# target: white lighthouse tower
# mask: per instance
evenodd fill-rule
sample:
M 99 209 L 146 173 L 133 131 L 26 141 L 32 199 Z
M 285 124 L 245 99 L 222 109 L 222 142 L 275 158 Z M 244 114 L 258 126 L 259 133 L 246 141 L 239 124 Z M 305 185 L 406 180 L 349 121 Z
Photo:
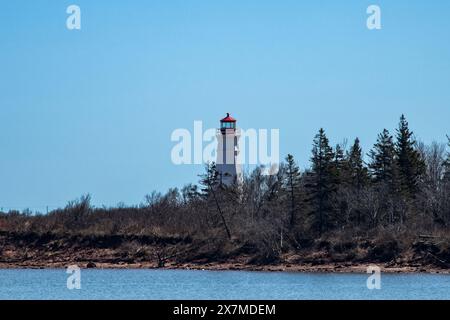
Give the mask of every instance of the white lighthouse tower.
M 235 184 L 240 184 L 242 181 L 242 169 L 239 156 L 239 147 L 240 131 L 236 126 L 236 119 L 232 118 L 228 112 L 227 116 L 220 121 L 220 129 L 217 130 L 217 139 L 218 143 L 216 168 L 218 172 L 221 184 L 228 186 Z

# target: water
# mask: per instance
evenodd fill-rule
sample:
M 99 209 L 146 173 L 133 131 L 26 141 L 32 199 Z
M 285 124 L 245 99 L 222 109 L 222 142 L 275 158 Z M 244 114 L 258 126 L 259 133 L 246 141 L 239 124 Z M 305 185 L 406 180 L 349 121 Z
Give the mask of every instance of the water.
M 81 271 L 81 290 L 67 290 L 67 276 L 65 270 L 53 270 L 0 270 L 0 299 L 257 299 L 419 299 L 450 299 L 450 275 L 412 274 L 382 274 L 380 290 L 368 290 L 366 284 L 368 274 L 329 274 L 226 271 L 151 270 L 95 270 L 90 269 Z

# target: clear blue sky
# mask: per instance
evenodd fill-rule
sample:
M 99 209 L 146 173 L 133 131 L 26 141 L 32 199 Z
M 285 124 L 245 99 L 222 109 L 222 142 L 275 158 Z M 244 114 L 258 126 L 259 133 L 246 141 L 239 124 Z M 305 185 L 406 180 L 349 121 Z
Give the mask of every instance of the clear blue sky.
M 177 128 L 192 128 L 194 120 L 204 120 L 205 126 L 214 127 L 226 112 L 231 112 L 242 128 L 280 128 L 281 154 L 293 153 L 302 167 L 307 167 L 313 137 L 320 127 L 324 127 L 333 144 L 345 138 L 351 140 L 358 135 L 367 153 L 382 128 L 395 129 L 400 113 L 405 113 L 415 134 L 425 142 L 444 141 L 449 131 L 450 107 L 450 2 L 417 0 L 374 1 L 271 1 L 257 0 L 225 1 L 197 0 L 187 1 L 16 0 L 0 2 L 0 122 L 0 206 L 39 209 L 47 205 L 60 206 L 84 193 L 91 193 L 95 205 L 137 204 L 154 189 L 164 191 L 171 187 L 195 181 L 202 168 L 198 166 L 174 166 L 170 159 L 170 133 Z M 376 3 L 382 8 L 382 31 L 369 31 L 366 27 L 366 7 Z M 82 12 L 82 31 L 66 30 L 66 7 L 71 4 L 80 5 Z

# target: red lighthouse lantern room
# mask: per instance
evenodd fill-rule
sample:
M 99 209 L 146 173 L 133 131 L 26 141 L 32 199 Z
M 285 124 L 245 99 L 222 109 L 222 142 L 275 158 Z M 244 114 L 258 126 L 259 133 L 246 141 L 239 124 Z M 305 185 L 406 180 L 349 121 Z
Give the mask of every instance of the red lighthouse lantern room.
M 221 128 L 222 130 L 227 129 L 236 129 L 236 119 L 232 118 L 229 113 L 226 114 L 228 115 L 224 118 L 220 120 L 221 124 Z

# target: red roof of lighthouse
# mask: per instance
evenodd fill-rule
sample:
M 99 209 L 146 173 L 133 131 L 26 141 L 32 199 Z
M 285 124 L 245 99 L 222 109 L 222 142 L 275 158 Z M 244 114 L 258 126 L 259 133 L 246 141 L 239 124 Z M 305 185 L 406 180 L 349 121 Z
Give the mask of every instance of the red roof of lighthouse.
M 233 117 L 232 118 L 228 112 L 227 115 L 227 116 L 219 121 L 224 122 L 236 122 L 236 118 L 235 120 Z

